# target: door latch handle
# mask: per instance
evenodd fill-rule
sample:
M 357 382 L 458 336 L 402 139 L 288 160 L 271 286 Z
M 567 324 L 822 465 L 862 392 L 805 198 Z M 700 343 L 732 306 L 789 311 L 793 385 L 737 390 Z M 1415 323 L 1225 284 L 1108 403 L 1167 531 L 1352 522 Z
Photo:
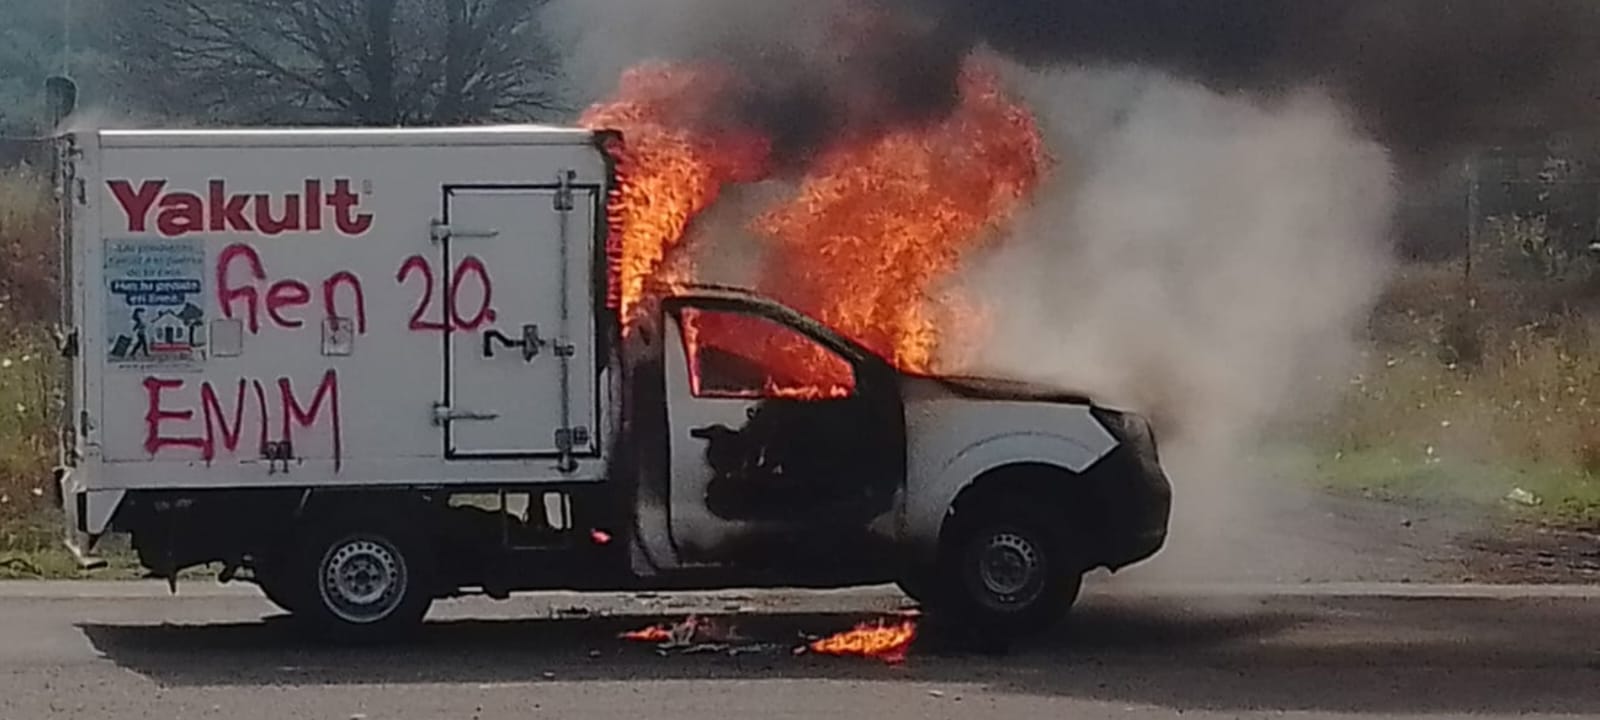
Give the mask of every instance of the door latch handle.
M 433 421 L 435 425 L 442 426 L 455 421 L 493 421 L 500 417 L 499 413 L 477 412 L 462 410 L 457 410 L 441 404 L 436 404 L 433 408 Z
M 520 339 L 514 339 L 505 335 L 495 328 L 482 333 L 482 354 L 484 358 L 493 358 L 495 354 L 495 345 L 507 348 L 520 348 L 523 361 L 531 361 L 538 356 L 544 347 L 550 344 L 549 340 L 541 337 L 539 328 L 535 323 L 522 326 L 522 335 Z

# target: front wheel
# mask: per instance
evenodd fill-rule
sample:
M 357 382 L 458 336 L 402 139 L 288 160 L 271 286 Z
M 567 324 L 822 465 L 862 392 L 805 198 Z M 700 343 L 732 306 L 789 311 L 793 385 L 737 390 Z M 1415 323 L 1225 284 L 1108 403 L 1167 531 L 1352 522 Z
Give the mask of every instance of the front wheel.
M 409 632 L 419 626 L 432 602 L 431 567 L 423 543 L 397 524 L 378 522 L 355 522 L 346 524 L 332 523 L 313 533 L 299 548 L 295 571 L 295 615 L 316 630 L 339 641 L 362 642 L 384 640 Z
M 957 511 L 942 548 L 937 611 L 975 630 L 1012 637 L 1052 627 L 1066 615 L 1079 595 L 1085 563 L 1059 520 L 1042 514 L 1035 506 L 1002 499 L 981 500 Z

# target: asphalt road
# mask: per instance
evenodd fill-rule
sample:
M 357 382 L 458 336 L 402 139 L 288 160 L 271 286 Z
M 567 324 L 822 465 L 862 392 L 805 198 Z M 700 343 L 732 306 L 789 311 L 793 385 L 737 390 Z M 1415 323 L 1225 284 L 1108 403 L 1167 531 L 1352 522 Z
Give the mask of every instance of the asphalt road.
M 900 597 L 884 589 L 844 593 L 723 593 L 656 597 L 537 595 L 501 603 L 472 600 L 440 604 L 422 636 L 403 648 L 326 649 L 303 642 L 250 588 L 187 586 L 176 599 L 155 583 L 19 583 L 0 586 L 0 719 L 85 718 L 583 718 L 926 718 L 949 717 L 1032 718 L 1276 717 L 1290 711 L 1298 717 L 1600 714 L 1600 591 L 1578 586 L 1495 587 L 1356 584 L 1300 586 L 1119 586 L 1090 593 L 1073 623 L 1001 656 L 963 655 L 921 643 L 903 665 L 791 653 L 804 633 L 827 633 L 899 608 Z M 617 632 L 692 612 L 726 616 L 746 638 L 771 644 L 746 654 L 658 655 L 654 647 L 619 642 Z

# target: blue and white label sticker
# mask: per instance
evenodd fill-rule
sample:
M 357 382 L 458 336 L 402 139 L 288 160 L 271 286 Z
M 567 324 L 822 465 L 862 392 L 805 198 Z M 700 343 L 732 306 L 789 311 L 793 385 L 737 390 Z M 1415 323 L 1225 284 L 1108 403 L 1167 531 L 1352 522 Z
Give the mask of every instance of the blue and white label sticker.
M 122 368 L 184 369 L 199 366 L 206 358 L 206 257 L 202 239 L 107 240 L 105 256 L 107 343 L 107 365 Z

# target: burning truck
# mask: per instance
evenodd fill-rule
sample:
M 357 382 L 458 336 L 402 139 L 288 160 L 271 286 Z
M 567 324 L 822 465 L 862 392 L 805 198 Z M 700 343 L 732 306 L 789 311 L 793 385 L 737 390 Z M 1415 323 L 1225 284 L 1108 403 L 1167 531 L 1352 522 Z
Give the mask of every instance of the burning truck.
M 223 580 L 250 580 L 287 612 L 337 636 L 381 638 L 417 624 L 435 599 L 476 592 L 500 599 L 515 591 L 847 586 L 895 582 L 930 611 L 999 633 L 1035 630 L 1069 611 L 1086 570 L 1129 567 L 1164 545 L 1171 497 L 1149 422 L 1061 390 L 940 371 L 981 328 L 984 313 L 936 290 L 952 269 L 1025 201 L 1047 162 L 1030 118 L 976 68 L 964 75 L 959 107 L 938 123 L 876 137 L 843 139 L 788 181 L 788 192 L 745 224 L 768 243 L 758 272 L 740 288 L 703 283 L 693 248 L 697 224 L 725 190 L 775 175 L 769 139 L 731 127 L 704 133 L 676 120 L 684 88 L 716 85 L 696 68 L 649 66 L 631 72 L 616 100 L 591 109 L 576 127 L 517 126 L 424 129 L 96 130 L 63 136 L 66 318 L 62 347 L 72 364 L 59 488 L 72 547 L 86 563 L 104 534 L 127 533 L 144 566 L 169 581 L 185 568 L 221 563 Z

